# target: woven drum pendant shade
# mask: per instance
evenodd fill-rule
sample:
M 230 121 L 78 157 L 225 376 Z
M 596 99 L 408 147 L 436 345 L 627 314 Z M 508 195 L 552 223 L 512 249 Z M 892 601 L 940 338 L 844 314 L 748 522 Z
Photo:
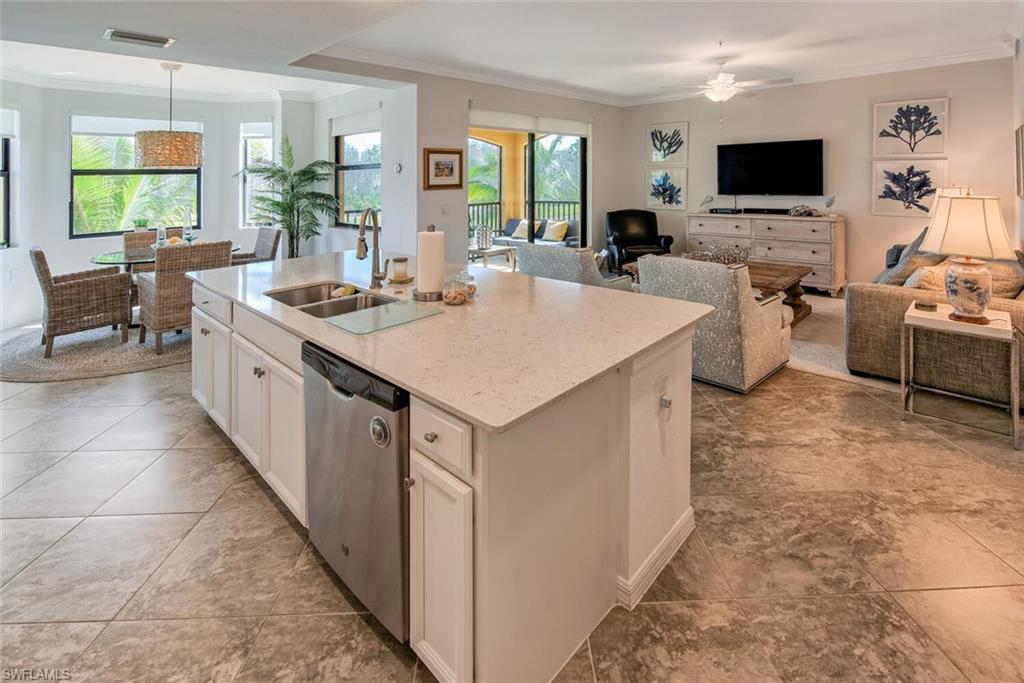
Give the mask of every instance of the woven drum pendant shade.
M 195 132 L 173 131 L 138 131 L 135 136 L 136 168 L 198 168 L 203 164 L 202 134 Z
M 161 68 L 169 74 L 168 130 L 138 131 L 135 135 L 135 167 L 140 168 L 198 168 L 202 166 L 203 160 L 202 142 L 204 136 L 198 132 L 173 131 L 173 74 L 182 67 L 178 63 L 161 63 Z

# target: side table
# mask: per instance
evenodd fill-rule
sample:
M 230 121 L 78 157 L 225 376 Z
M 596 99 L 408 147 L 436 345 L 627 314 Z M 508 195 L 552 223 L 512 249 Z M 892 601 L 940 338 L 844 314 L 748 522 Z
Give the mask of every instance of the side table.
M 988 310 L 986 314 L 990 321 L 987 326 L 950 320 L 949 315 L 953 309 L 948 304 L 939 304 L 936 311 L 924 311 L 916 309 L 913 302 L 905 313 L 900 335 L 901 349 L 901 380 L 900 384 L 903 416 L 904 421 L 907 414 L 914 414 L 913 405 L 914 393 L 919 390 L 960 398 L 1009 410 L 1012 424 L 1011 437 L 1014 449 L 1019 449 L 1020 417 L 1020 341 L 1011 323 L 1010 316 L 1007 312 Z M 925 329 L 938 332 L 995 340 L 1009 344 L 1011 353 L 1010 374 L 1010 404 L 1003 404 L 917 384 L 914 375 L 914 334 L 916 329 Z M 968 359 L 958 359 L 963 363 Z

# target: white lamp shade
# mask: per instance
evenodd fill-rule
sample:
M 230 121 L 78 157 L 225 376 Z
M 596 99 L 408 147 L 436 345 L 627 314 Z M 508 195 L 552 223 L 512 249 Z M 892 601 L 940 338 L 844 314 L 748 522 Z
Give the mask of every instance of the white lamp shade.
M 924 251 L 955 256 L 966 256 L 983 259 L 1015 259 L 1014 249 L 1007 234 L 1000 210 L 997 197 L 941 194 L 936 197 L 930 213 L 931 221 L 920 249 Z
M 968 196 L 972 194 L 971 188 L 966 186 L 961 187 L 953 186 L 948 187 L 941 187 L 936 189 L 935 197 L 944 196 Z

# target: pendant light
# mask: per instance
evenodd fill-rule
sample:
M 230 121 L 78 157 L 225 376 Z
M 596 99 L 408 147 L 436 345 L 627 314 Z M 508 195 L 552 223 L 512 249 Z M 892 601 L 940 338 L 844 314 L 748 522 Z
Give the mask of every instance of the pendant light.
M 135 135 L 135 164 L 137 168 L 199 168 L 203 163 L 202 143 L 203 137 L 201 133 L 182 131 L 173 131 L 173 74 L 182 68 L 182 64 L 162 62 L 160 67 L 169 74 L 169 101 L 168 130 L 137 131 Z

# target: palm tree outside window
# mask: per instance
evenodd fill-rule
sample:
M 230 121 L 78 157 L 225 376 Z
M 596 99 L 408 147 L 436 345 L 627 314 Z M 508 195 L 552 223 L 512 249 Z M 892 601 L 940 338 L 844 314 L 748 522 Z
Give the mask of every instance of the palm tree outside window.
M 71 116 L 71 199 L 69 209 L 69 234 L 71 238 L 91 237 L 122 233 L 140 227 L 183 226 L 191 219 L 193 229 L 201 229 L 201 168 L 135 168 L 135 130 L 159 129 L 164 122 L 154 120 L 83 116 Z M 202 123 L 175 121 L 175 129 L 202 132 Z

